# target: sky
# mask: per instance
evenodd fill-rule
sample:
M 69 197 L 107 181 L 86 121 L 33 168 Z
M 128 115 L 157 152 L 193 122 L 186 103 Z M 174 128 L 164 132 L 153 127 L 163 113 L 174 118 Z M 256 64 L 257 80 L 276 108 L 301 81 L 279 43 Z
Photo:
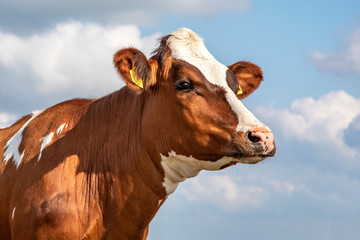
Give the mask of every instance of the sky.
M 1 0 L 0 5 L 0 127 L 8 126 L 20 117 L 34 110 L 47 108 L 61 101 L 77 97 L 99 97 L 117 90 L 124 86 L 112 65 L 112 56 L 119 49 L 130 46 L 138 48 L 148 56 L 157 45 L 158 38 L 183 27 L 191 28 L 203 38 L 208 49 L 219 61 L 228 65 L 244 59 L 259 64 L 264 73 L 264 81 L 258 90 L 243 101 L 256 116 L 273 130 L 277 147 L 276 156 L 255 165 L 237 165 L 218 172 L 201 172 L 197 177 L 184 181 L 167 200 L 150 224 L 149 240 L 236 239 L 271 239 L 313 240 L 360 239 L 360 223 L 360 2 L 356 0 L 304 0 L 300 1 L 236 0 L 133 1 L 111 0 L 100 1 L 90 0 L 71 1 L 67 0 Z

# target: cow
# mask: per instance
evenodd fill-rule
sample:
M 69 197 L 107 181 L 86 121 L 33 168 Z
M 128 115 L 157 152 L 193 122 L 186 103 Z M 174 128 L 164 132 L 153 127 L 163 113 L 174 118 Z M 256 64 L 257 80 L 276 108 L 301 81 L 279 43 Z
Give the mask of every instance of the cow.
M 161 39 L 151 58 L 147 59 L 142 52 L 134 48 L 121 49 L 114 56 L 114 66 L 126 84 L 123 88 L 99 99 L 75 99 L 63 102 L 42 111 L 36 111 L 19 119 L 11 126 L 0 130 L 0 239 L 146 239 L 150 222 L 169 195 L 173 193 L 180 182 L 195 176 L 202 170 L 219 170 L 238 163 L 254 164 L 274 155 L 276 150 L 273 135 L 270 129 L 259 121 L 240 101 L 256 90 L 263 79 L 262 70 L 253 63 L 242 61 L 226 66 L 217 61 L 205 47 L 203 39 L 190 29 L 182 28 Z

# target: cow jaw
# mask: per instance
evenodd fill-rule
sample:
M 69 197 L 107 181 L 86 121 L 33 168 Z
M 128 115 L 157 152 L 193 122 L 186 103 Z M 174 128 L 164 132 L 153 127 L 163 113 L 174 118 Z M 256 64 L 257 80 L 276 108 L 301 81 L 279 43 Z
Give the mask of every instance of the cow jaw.
M 197 176 L 201 170 L 206 170 L 213 171 L 220 170 L 232 165 L 239 163 L 250 164 L 254 164 L 259 162 L 266 158 L 264 156 L 250 157 L 245 158 L 239 157 L 225 156 L 217 160 L 218 161 L 199 160 L 191 156 L 185 156 L 172 151 L 167 154 L 167 156 L 161 154 L 161 165 L 164 170 L 165 175 L 163 185 L 166 191 L 167 195 L 169 195 L 174 192 L 179 183 L 182 182 L 188 178 L 191 178 Z

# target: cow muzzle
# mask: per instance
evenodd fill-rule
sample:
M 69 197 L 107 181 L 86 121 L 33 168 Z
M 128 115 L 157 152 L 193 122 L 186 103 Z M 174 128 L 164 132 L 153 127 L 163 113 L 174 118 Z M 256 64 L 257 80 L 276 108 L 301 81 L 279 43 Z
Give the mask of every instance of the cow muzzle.
M 258 128 L 250 129 L 246 135 L 247 139 L 249 143 L 255 150 L 255 154 L 257 154 L 265 156 L 274 156 L 276 149 L 274 140 L 272 132 L 267 128 L 265 127 L 262 127 Z
M 226 156 L 230 156 L 236 158 L 238 162 L 245 163 L 253 164 L 261 161 L 267 157 L 271 157 L 275 155 L 276 149 L 273 134 L 266 126 L 257 127 L 251 128 L 246 132 L 240 132 L 236 133 L 234 137 L 231 145 L 232 149 L 228 155 Z

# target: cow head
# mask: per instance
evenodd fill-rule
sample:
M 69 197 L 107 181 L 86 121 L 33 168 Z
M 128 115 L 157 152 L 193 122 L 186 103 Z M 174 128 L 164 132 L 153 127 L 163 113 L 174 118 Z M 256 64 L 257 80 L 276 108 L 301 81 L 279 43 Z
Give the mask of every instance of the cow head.
M 135 49 L 124 49 L 115 54 L 114 61 L 117 68 L 129 88 L 136 92 L 144 99 L 141 131 L 144 143 L 150 155 L 161 155 L 161 164 L 165 173 L 164 185 L 168 194 L 175 190 L 177 183 L 188 177 L 194 177 L 201 169 L 218 170 L 237 163 L 256 163 L 275 153 L 275 146 L 272 133 L 268 127 L 263 124 L 239 101 L 253 92 L 259 85 L 263 78 L 261 69 L 255 64 L 248 62 L 239 62 L 229 66 L 219 63 L 207 50 L 202 39 L 191 30 L 183 28 L 163 38 L 157 51 L 149 60 L 139 51 Z

